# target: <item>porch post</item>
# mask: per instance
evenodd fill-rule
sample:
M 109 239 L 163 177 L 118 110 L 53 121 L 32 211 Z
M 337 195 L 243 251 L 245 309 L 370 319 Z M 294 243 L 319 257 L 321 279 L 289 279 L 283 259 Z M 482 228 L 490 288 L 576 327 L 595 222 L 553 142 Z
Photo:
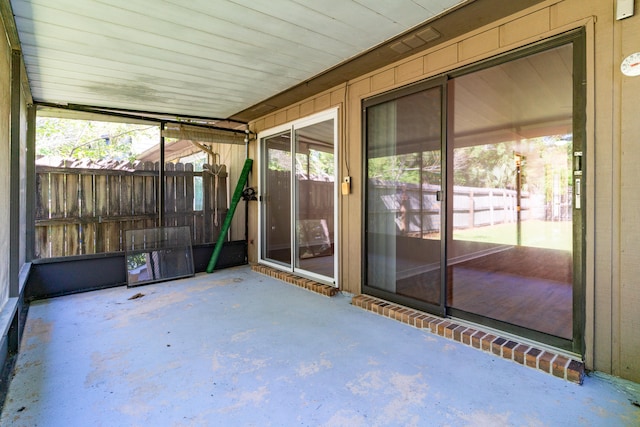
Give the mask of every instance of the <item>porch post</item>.
M 19 297 L 19 280 L 20 266 L 19 264 L 20 246 L 20 135 L 21 77 L 21 52 L 18 50 L 13 50 L 11 60 L 12 71 L 11 72 L 11 108 L 10 131 L 10 194 L 9 219 L 10 228 L 9 235 L 9 297 Z
M 26 233 L 25 253 L 27 263 L 35 258 L 35 199 L 36 185 L 35 164 L 36 156 L 35 152 L 36 148 L 36 122 L 37 110 L 34 104 L 30 104 L 27 110 L 27 138 L 26 145 L 27 148 L 26 157 Z
M 161 121 L 160 146 L 160 157 L 159 162 L 158 181 L 159 179 L 158 188 L 157 206 L 158 212 L 158 227 L 164 226 L 164 218 L 165 196 L 165 150 L 165 141 L 164 132 L 166 123 Z

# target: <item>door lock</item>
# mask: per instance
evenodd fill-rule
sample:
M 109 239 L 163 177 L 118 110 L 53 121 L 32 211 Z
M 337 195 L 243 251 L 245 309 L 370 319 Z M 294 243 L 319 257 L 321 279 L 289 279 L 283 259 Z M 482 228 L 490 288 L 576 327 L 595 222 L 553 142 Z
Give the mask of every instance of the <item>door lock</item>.
M 581 209 L 581 184 L 582 180 L 581 178 L 582 174 L 583 162 L 583 153 L 580 151 L 575 151 L 574 154 L 574 191 L 575 201 L 574 205 L 575 209 Z
M 582 164 L 583 154 L 580 150 L 580 152 L 574 152 L 574 175 L 578 175 L 576 176 L 582 175 Z

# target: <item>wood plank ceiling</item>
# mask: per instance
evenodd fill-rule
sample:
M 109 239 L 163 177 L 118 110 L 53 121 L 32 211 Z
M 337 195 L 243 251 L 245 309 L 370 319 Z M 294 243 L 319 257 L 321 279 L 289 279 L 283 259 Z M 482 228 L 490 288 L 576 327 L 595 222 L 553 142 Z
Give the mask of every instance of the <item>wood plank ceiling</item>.
M 34 101 L 61 104 L 76 104 L 194 116 L 228 118 L 328 70 L 425 22 L 472 1 L 466 0 L 198 0 L 10 0 Z

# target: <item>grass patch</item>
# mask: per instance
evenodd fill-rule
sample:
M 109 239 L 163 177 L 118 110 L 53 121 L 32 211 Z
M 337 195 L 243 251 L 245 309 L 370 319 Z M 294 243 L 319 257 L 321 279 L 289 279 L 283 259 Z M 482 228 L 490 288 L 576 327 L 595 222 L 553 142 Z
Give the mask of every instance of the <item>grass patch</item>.
M 521 246 L 525 246 L 570 251 L 572 250 L 572 221 L 562 221 L 552 222 L 536 220 L 530 220 L 521 222 Z M 517 223 L 507 223 L 461 230 L 454 230 L 453 234 L 454 240 L 462 240 L 511 245 L 518 245 Z

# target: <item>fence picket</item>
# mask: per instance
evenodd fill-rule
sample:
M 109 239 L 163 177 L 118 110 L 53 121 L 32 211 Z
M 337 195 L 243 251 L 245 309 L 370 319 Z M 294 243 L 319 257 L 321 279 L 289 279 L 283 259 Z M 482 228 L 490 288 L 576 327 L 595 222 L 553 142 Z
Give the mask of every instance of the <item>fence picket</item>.
M 95 216 L 99 217 L 108 216 L 108 179 L 107 175 L 100 175 L 96 174 L 95 177 L 94 195 L 95 209 Z
M 79 215 L 80 198 L 79 197 L 79 174 L 65 174 L 65 178 L 63 181 L 65 182 L 64 203 L 65 203 L 64 216 L 67 217 L 78 217 Z
M 36 173 L 36 210 L 35 215 L 36 219 L 48 219 L 50 210 L 49 209 L 50 183 L 50 178 L 49 173 L 44 172 Z
M 133 201 L 134 197 L 133 192 L 133 176 L 128 174 L 120 176 L 119 201 L 119 214 L 125 216 L 129 216 L 133 214 Z
M 122 176 L 114 175 L 108 175 L 108 216 L 116 216 L 120 215 L 120 183 Z
M 80 236 L 81 240 L 80 254 L 90 254 L 97 253 L 96 248 L 96 224 L 94 223 L 81 224 L 81 232 Z
M 144 179 L 144 214 L 157 214 L 157 184 L 158 178 L 156 174 L 152 176 L 145 174 Z M 144 171 L 157 171 L 153 162 L 144 162 Z M 156 227 L 158 224 L 155 224 Z
M 176 172 L 174 180 L 175 186 L 175 200 L 174 205 L 176 213 L 186 213 L 186 201 L 184 168 L 184 164 L 178 162 L 175 166 L 175 170 Z M 180 215 L 175 217 L 174 224 L 178 226 L 181 226 L 185 225 L 185 215 Z
M 49 248 L 49 239 L 48 237 L 49 227 L 45 226 L 36 226 L 35 229 L 35 247 L 34 254 L 35 258 L 46 258 L 50 257 Z
M 144 214 L 146 209 L 145 200 L 145 181 L 146 177 L 142 175 L 138 174 L 134 174 L 131 178 L 132 178 L 132 189 L 131 187 L 132 195 L 132 214 L 136 215 L 139 214 Z M 141 162 L 140 164 L 136 165 L 136 171 L 144 170 L 144 166 Z
M 122 250 L 121 246 L 120 237 L 120 232 L 121 222 L 109 222 L 105 224 L 105 230 L 107 237 L 107 247 L 105 252 L 116 252 Z
M 60 257 L 65 256 L 65 227 L 64 223 L 59 225 L 53 225 L 49 227 L 50 247 L 50 257 Z
M 64 251 L 65 256 L 80 254 L 80 243 L 79 224 L 66 224 L 64 231 L 65 240 Z
M 174 213 L 175 213 L 175 206 L 176 198 L 175 194 L 176 188 L 175 181 L 175 177 L 173 173 L 175 169 L 173 163 L 167 163 L 165 166 L 165 207 L 164 211 L 165 215 L 164 224 L 166 226 L 172 226 L 176 225 Z
M 65 174 L 61 173 L 50 173 L 50 209 L 49 218 L 64 218 L 65 216 L 64 206 L 65 192 L 65 187 L 64 183 L 65 179 Z
M 94 180 L 94 174 L 80 174 L 80 217 L 87 218 L 95 216 L 95 209 L 94 190 L 93 186 Z
M 195 181 L 194 167 L 192 163 L 188 163 L 184 165 L 184 174 L 185 196 L 183 215 L 184 221 L 184 225 L 190 226 L 192 238 L 192 242 L 195 238 L 194 230 L 195 226 L 194 207 L 194 179 Z
M 203 212 L 200 229 L 200 234 L 202 239 L 207 239 L 207 236 L 212 236 L 213 212 L 213 199 L 212 195 L 213 189 L 213 175 L 210 173 L 205 171 L 202 175 L 203 199 Z

